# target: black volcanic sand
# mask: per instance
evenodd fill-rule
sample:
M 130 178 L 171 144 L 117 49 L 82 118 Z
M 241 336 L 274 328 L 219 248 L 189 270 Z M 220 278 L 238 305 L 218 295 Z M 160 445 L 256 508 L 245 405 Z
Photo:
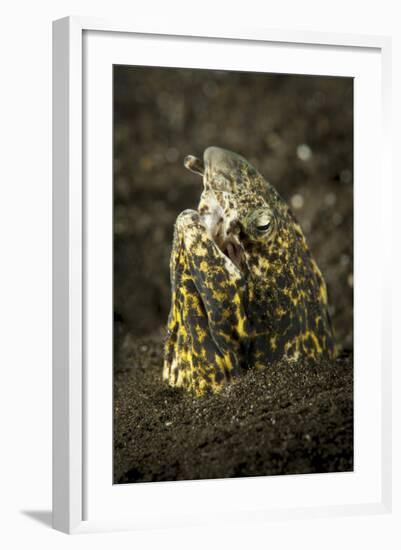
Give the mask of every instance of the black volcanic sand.
M 184 391 L 170 388 L 162 384 L 162 346 L 159 340 L 145 339 L 136 342 L 117 366 L 115 374 L 114 397 L 115 432 L 114 483 L 222 478 L 250 476 L 349 471 L 353 470 L 353 423 L 352 356 L 344 354 L 335 362 L 317 365 L 281 363 L 263 371 L 249 371 L 235 383 L 227 386 L 218 394 L 196 399 Z
M 196 400 L 183 392 L 166 388 L 162 382 L 162 344 L 171 298 L 169 263 L 175 218 L 184 208 L 196 208 L 201 191 L 201 179 L 183 168 L 183 159 L 188 153 L 201 157 L 205 148 L 213 144 L 243 154 L 270 181 L 289 204 L 303 228 L 308 244 L 326 280 L 333 323 L 340 348 L 353 350 L 353 79 L 342 78 L 116 66 L 114 70 L 114 385 L 114 454 L 115 482 L 126 482 L 339 471 L 352 470 L 353 444 L 352 358 L 348 355 L 335 362 L 312 367 L 304 364 L 274 366 L 263 372 L 250 372 L 217 395 Z

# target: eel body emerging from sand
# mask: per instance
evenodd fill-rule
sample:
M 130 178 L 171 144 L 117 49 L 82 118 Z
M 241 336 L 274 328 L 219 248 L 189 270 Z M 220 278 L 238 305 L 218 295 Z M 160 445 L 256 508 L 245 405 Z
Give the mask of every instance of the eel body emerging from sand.
M 300 226 L 287 205 L 272 185 L 266 181 L 246 159 L 232 152 L 216 147 L 205 149 L 203 161 L 191 156 L 185 158 L 185 167 L 203 176 L 203 190 L 197 210 L 184 210 L 176 220 L 170 265 L 172 296 L 165 346 L 163 377 L 171 386 L 183 387 L 199 395 L 219 389 L 249 368 L 265 368 L 274 362 L 283 359 L 288 361 L 330 359 L 335 356 L 335 346 L 328 310 L 326 286 L 321 273 L 311 254 Z

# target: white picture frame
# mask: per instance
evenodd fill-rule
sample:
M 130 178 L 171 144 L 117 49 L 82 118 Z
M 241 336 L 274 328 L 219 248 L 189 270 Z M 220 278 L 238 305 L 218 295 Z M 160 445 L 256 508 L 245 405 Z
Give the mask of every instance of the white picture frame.
M 215 520 L 232 521 L 262 521 L 277 517 L 311 517 L 315 515 L 343 515 L 390 512 L 391 508 L 391 372 L 389 312 L 391 299 L 387 277 L 390 252 L 386 240 L 379 237 L 389 230 L 385 206 L 379 197 L 391 195 L 389 147 L 389 112 L 391 39 L 387 37 L 343 35 L 254 29 L 197 29 L 195 21 L 186 26 L 145 28 L 136 24 L 70 16 L 54 22 L 53 33 L 53 524 L 56 529 L 69 533 L 122 529 L 135 529 L 151 525 L 188 525 L 208 521 L 188 505 L 194 493 L 202 506 L 212 494 L 222 503 L 231 502 L 229 509 Z M 218 68 L 231 68 L 230 48 L 251 44 L 316 52 L 316 67 L 324 67 L 324 60 L 318 50 L 345 57 L 373 51 L 377 92 L 374 98 L 378 129 L 373 150 L 366 141 L 365 152 L 377 153 L 376 174 L 380 181 L 376 198 L 366 187 L 366 196 L 355 189 L 356 224 L 367 224 L 377 197 L 379 203 L 375 242 L 382 243 L 380 267 L 366 278 L 356 276 L 356 298 L 365 296 L 372 284 L 376 293 L 373 306 L 374 319 L 368 320 L 361 298 L 354 317 L 361 328 L 356 331 L 356 341 L 363 333 L 380 336 L 366 357 L 355 355 L 355 362 L 368 362 L 367 375 L 370 386 L 357 386 L 356 405 L 362 407 L 356 417 L 356 435 L 363 430 L 363 405 L 366 395 L 371 395 L 376 423 L 372 433 L 377 454 L 372 462 L 372 490 L 362 494 L 367 478 L 367 470 L 346 498 L 343 492 L 321 504 L 303 497 L 295 498 L 291 506 L 286 505 L 285 494 L 290 498 L 290 484 L 303 484 L 292 476 L 286 476 L 285 486 L 279 487 L 284 502 L 265 505 L 256 498 L 252 507 L 236 504 L 236 495 L 241 494 L 245 500 L 255 493 L 263 480 L 255 479 L 136 485 L 120 490 L 117 496 L 95 490 L 93 478 L 101 488 L 113 484 L 106 474 L 111 458 L 106 458 L 106 469 L 96 470 L 87 455 L 105 457 L 107 438 L 98 440 L 93 427 L 93 414 L 90 409 L 96 401 L 96 392 L 90 393 L 96 382 L 89 376 L 91 356 L 88 350 L 93 340 L 89 293 L 101 293 L 102 288 L 89 284 L 86 271 L 92 262 L 105 261 L 91 254 L 93 230 L 89 226 L 96 218 L 96 208 L 106 208 L 110 198 L 109 188 L 99 185 L 99 197 L 94 200 L 84 183 L 89 174 L 85 157 L 93 155 L 86 131 L 88 103 L 84 88 L 88 78 L 103 78 L 102 63 L 114 62 L 109 55 L 114 43 L 120 42 L 120 55 L 129 62 L 131 48 L 121 40 L 145 40 L 142 64 L 165 63 L 158 41 L 169 37 L 172 49 L 176 40 L 207 45 L 212 54 L 224 46 L 225 65 Z M 368 158 L 361 158 L 356 148 L 356 171 L 369 181 Z M 114 497 L 124 503 L 135 501 L 142 503 L 140 508 L 130 507 L 125 514 L 118 511 Z M 176 519 L 156 508 L 159 503 L 174 502 Z M 361 242 L 359 274 L 363 272 L 369 254 Z M 110 226 L 106 223 L 96 226 L 110 245 Z M 107 406 L 99 414 L 99 421 L 109 428 L 107 416 L 113 414 Z M 314 478 L 311 494 L 326 482 L 322 476 L 308 476 Z M 350 474 L 338 485 L 342 491 L 353 483 Z M 97 513 L 88 515 L 88 502 L 99 502 Z M 99 391 L 106 391 L 107 374 L 99 377 Z M 99 177 L 111 178 L 110 165 L 104 165 Z M 269 483 L 272 495 L 283 478 L 276 478 Z M 370 62 L 359 70 L 372 77 Z M 99 128 L 110 130 L 110 120 L 104 120 Z M 107 288 L 111 281 L 107 276 L 99 283 Z M 107 142 L 98 144 L 98 153 L 109 146 Z M 95 329 L 108 332 L 107 323 Z M 357 127 L 354 140 L 358 143 L 359 136 Z M 353 76 L 351 63 L 347 76 Z

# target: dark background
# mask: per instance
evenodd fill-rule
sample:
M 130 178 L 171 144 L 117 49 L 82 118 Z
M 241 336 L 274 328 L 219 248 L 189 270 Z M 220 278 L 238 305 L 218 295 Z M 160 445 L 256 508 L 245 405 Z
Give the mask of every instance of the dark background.
M 117 352 L 126 339 L 159 334 L 164 330 L 170 304 L 169 263 L 174 221 L 182 209 L 196 207 L 201 190 L 201 179 L 183 168 L 183 159 L 188 153 L 201 157 L 206 147 L 216 144 L 246 156 L 290 204 L 302 226 L 309 245 L 327 281 L 331 311 L 338 342 L 346 348 L 353 348 L 353 81 L 349 78 L 283 75 L 201 70 L 114 66 L 114 298 Z
M 113 466 L 115 483 L 346 471 L 353 470 L 353 370 L 351 353 L 343 353 L 338 359 L 313 365 L 300 361 L 295 365 L 282 361 L 259 371 L 251 370 L 237 381 L 224 387 L 219 393 L 198 399 L 184 391 L 170 388 L 162 382 L 163 338 L 170 305 L 169 260 L 175 219 L 184 208 L 196 208 L 202 188 L 201 178 L 183 169 L 183 158 L 190 153 L 199 157 L 210 144 L 228 148 L 246 157 L 272 183 L 293 208 L 328 285 L 330 308 L 339 345 L 352 350 L 353 298 L 353 79 L 303 76 L 117 66 L 114 70 L 114 445 Z

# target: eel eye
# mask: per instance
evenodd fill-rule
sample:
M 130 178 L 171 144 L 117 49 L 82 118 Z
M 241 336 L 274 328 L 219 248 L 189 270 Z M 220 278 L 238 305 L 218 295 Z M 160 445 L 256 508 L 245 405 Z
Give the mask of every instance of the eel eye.
M 265 234 L 266 233 L 270 230 L 271 226 L 271 218 L 270 213 L 265 210 L 261 210 L 263 211 L 259 211 L 255 217 L 254 223 L 254 227 L 256 228 L 257 233 L 261 234 Z
M 257 225 L 257 227 L 256 228 L 259 233 L 265 233 L 269 230 L 270 226 L 270 221 L 269 221 L 263 225 Z
M 275 221 L 274 216 L 270 209 L 266 207 L 261 207 L 254 210 L 247 216 L 245 220 L 244 225 L 245 230 L 251 238 L 255 238 L 257 240 L 263 238 L 264 240 L 267 236 L 269 238 L 273 235 L 275 228 Z

